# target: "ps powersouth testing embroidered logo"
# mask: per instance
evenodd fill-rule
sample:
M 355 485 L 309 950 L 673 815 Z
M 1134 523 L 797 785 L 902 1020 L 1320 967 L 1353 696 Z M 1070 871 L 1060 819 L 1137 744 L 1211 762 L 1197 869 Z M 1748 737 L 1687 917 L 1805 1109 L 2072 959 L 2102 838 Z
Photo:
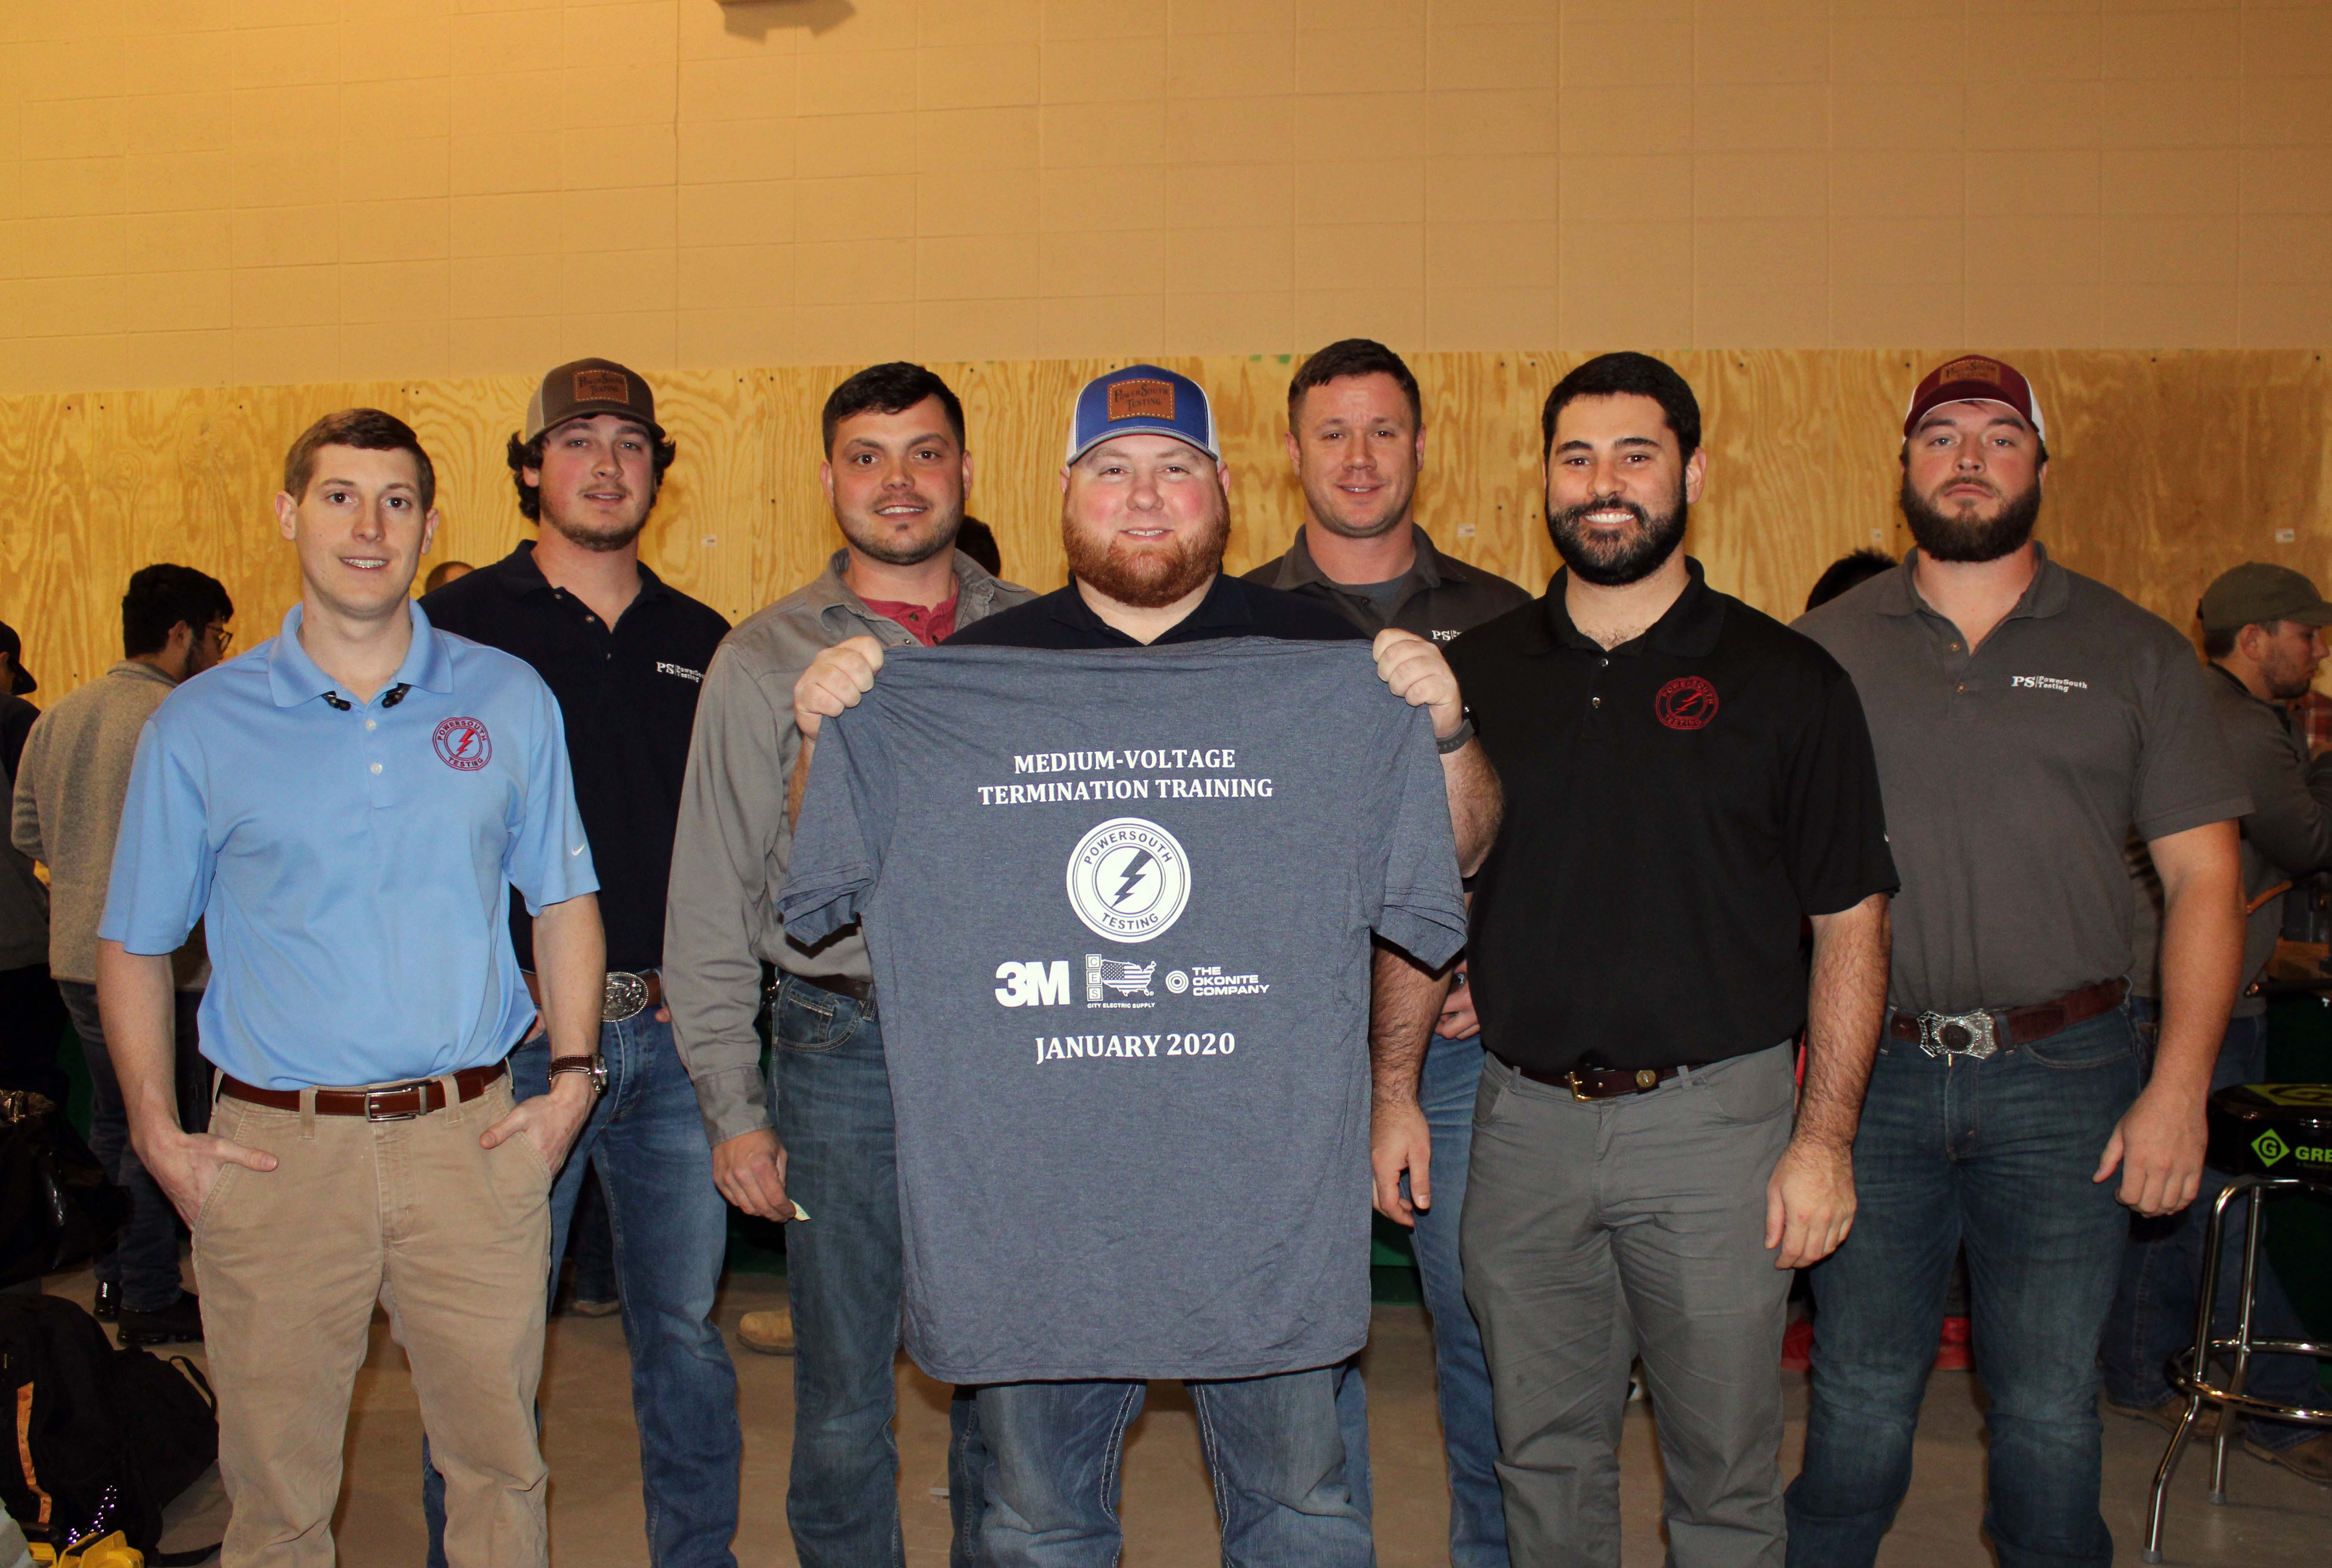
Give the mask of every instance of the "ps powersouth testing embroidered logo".
M 1104 822 L 1088 832 L 1073 849 L 1066 870 L 1066 891 L 1075 912 L 1090 931 L 1111 940 L 1129 944 L 1144 942 L 1172 927 L 1188 902 L 1190 886 L 1188 859 L 1179 841 L 1164 829 L 1142 818 L 1122 817 Z
M 433 735 L 434 748 L 445 765 L 459 771 L 473 772 L 483 767 L 491 758 L 491 739 L 486 727 L 477 718 L 467 717 L 455 717 L 443 720 Z
M 1720 704 L 1714 684 L 1700 677 L 1690 676 L 1671 679 L 1656 693 L 1655 710 L 1659 722 L 1672 729 L 1683 731 L 1697 730 L 1708 725 L 1716 715 Z

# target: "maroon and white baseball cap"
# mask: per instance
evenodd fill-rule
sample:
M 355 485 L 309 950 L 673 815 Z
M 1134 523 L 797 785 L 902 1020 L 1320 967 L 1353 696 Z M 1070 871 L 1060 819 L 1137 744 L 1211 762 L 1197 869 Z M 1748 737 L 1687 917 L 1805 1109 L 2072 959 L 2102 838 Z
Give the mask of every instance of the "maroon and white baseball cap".
M 2043 442 L 2047 439 L 2041 413 L 2030 384 L 2023 375 L 2000 359 L 1983 356 L 1964 356 L 1943 364 L 1920 381 L 1912 396 L 1903 424 L 1903 434 L 1908 439 L 1926 413 L 1939 404 L 1962 401 L 1982 401 L 2002 404 L 2022 417 Z

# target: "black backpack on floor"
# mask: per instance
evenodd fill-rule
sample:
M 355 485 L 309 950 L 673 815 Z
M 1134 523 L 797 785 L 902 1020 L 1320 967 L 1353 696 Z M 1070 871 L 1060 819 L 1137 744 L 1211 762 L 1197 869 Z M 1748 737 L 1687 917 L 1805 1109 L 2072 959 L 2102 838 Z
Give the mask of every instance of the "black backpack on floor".
M 0 1500 L 31 1542 L 63 1546 L 87 1536 L 119 1530 L 155 1568 L 200 1563 L 217 1549 L 158 1554 L 163 1509 L 216 1461 L 215 1402 L 200 1371 L 183 1356 L 166 1362 L 139 1348 L 116 1348 L 89 1313 L 60 1297 L 0 1293 L 0 1397 L 14 1412 L 16 1453 L 0 1457 Z

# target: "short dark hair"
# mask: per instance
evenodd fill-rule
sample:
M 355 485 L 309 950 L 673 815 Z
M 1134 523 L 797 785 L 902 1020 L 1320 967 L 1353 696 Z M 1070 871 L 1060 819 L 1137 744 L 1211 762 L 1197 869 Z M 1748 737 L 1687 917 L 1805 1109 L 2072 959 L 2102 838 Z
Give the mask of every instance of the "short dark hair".
M 822 417 L 823 449 L 830 454 L 838 425 L 845 419 L 868 412 L 900 413 L 930 397 L 940 401 L 959 446 L 966 445 L 966 428 L 961 400 L 940 376 L 918 364 L 894 361 L 869 366 L 852 375 L 836 386 L 825 403 Z
M 1668 364 L 1641 353 L 1624 351 L 1601 355 L 1583 363 L 1564 375 L 1550 393 L 1542 413 L 1543 459 L 1550 455 L 1559 412 L 1572 402 L 1582 398 L 1630 394 L 1646 396 L 1658 404 L 1687 459 L 1701 445 L 1701 416 L 1696 398 L 1687 381 Z
M 2203 648 L 2206 659 L 2214 661 L 2224 660 L 2236 652 L 2238 641 L 2243 627 L 2213 629 L 2205 628 L 2203 634 Z
M 955 548 L 979 564 L 992 575 L 1001 576 L 1002 568 L 999 546 L 990 527 L 980 518 L 968 515 L 963 518 L 955 540 Z
M 1894 569 L 1899 563 L 1881 551 L 1866 547 L 1855 550 L 1831 563 L 1818 578 L 1809 595 L 1805 608 L 1810 611 L 1840 596 L 1869 579 Z
M 1335 379 L 1382 374 L 1391 377 L 1402 391 L 1410 405 L 1414 424 L 1422 427 L 1421 397 L 1417 379 L 1402 359 L 1391 348 L 1373 339 L 1355 337 L 1335 341 L 1314 353 L 1299 367 L 1290 384 L 1287 399 L 1289 423 L 1292 430 L 1303 398 L 1309 390 Z
M 523 470 L 530 468 L 540 473 L 548 437 L 569 421 L 562 421 L 560 425 L 550 427 L 527 442 L 513 432 L 506 443 L 506 461 L 511 471 L 521 514 L 530 522 L 540 522 L 540 486 L 526 482 Z M 637 422 L 651 436 L 652 483 L 658 494 L 665 473 L 676 459 L 676 442 L 643 422 Z M 655 496 L 652 493 L 650 506 L 652 510 Z
M 316 452 L 325 446 L 337 445 L 368 451 L 404 451 L 413 455 L 417 471 L 418 499 L 425 514 L 434 506 L 435 482 L 433 464 L 414 429 L 394 415 L 374 408 L 349 408 L 328 414 L 315 422 L 295 441 L 285 458 L 283 488 L 295 500 L 302 499 L 314 473 Z
M 160 651 L 167 646 L 171 629 L 183 622 L 197 639 L 213 622 L 229 621 L 234 613 L 232 599 L 220 581 L 194 568 L 173 564 L 155 564 L 133 573 L 121 603 L 125 657 L 134 658 Z

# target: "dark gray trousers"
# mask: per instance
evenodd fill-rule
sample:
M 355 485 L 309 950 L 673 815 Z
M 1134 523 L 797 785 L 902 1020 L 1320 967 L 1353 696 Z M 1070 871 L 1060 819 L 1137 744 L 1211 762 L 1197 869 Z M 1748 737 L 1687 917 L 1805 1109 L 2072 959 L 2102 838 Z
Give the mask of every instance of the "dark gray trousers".
M 1666 1469 L 1666 1511 L 1672 1568 L 1782 1568 L 1785 1529 L 1778 1468 L 1783 1418 L 1778 1366 L 1790 1276 L 1763 1245 L 1766 1183 L 1793 1129 L 1792 1051 L 1783 1045 L 1683 1074 L 1649 1094 L 1598 1102 L 1576 1102 L 1568 1089 L 1526 1080 L 1493 1057 L 1486 1061 L 1477 1099 L 1461 1242 L 1467 1296 L 1480 1326 L 1491 1376 L 1510 1551 L 1516 1568 L 1614 1568 L 1620 1560 L 1617 1456 L 1632 1357 L 1641 1355 Z

